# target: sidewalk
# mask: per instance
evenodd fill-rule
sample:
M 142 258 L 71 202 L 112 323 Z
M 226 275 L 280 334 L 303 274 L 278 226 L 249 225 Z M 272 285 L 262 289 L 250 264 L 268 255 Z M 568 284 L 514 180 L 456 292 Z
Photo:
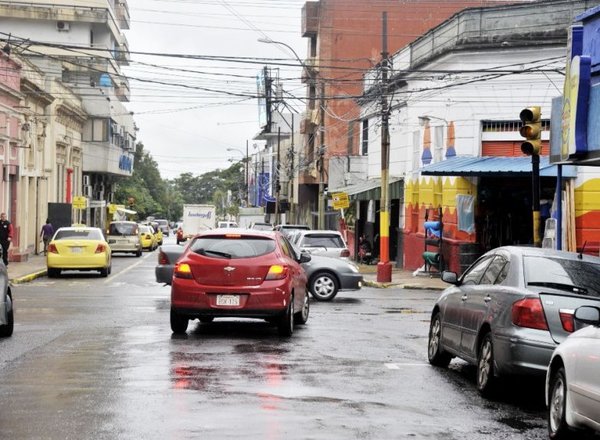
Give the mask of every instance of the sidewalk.
M 364 281 L 363 284 L 370 287 L 385 288 L 391 287 L 409 289 L 443 290 L 449 286 L 438 277 L 433 277 L 423 274 L 417 276 L 413 276 L 413 272 L 408 270 L 392 267 L 391 283 L 382 283 L 377 281 L 377 265 L 359 265 L 359 272 L 363 274 Z
M 46 264 L 46 257 L 42 254 L 37 255 L 32 255 L 29 257 L 27 262 L 10 262 L 7 268 L 9 279 L 12 284 L 16 284 L 28 282 L 36 278 L 46 275 L 47 271 Z
M 395 288 L 416 289 L 442 290 L 449 286 L 437 277 L 432 277 L 424 275 L 417 276 L 413 276 L 412 271 L 392 267 L 392 278 L 390 283 L 383 283 L 377 282 L 377 265 L 359 265 L 359 272 L 363 274 L 365 286 L 380 288 L 397 287 Z M 27 262 L 10 262 L 8 268 L 9 279 L 12 284 L 18 284 L 28 282 L 40 277 L 47 275 L 45 255 L 31 255 Z

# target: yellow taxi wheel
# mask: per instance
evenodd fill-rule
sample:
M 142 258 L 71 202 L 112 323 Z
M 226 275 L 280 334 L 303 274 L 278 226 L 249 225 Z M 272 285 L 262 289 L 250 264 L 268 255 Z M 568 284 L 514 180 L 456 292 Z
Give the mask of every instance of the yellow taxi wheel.
M 58 269 L 48 268 L 47 273 L 48 278 L 54 278 L 59 276 L 60 274 L 60 269 Z

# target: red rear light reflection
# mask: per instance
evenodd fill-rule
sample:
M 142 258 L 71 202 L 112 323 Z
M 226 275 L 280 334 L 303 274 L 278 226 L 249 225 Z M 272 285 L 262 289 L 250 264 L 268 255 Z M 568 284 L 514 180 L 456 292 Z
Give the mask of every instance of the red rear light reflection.
M 96 249 L 95 252 L 96 254 L 105 252 L 106 248 L 106 246 L 102 244 L 98 244 Z
M 573 310 L 560 310 L 559 313 L 560 319 L 564 330 L 571 333 L 574 332 L 574 314 Z
M 340 256 L 343 257 L 350 257 L 350 251 L 347 249 L 343 249 Z
M 51 243 L 52 244 L 49 244 L 47 248 L 47 252 L 51 253 L 55 253 L 58 254 L 58 252 L 57 248 L 55 244 Z
M 549 330 L 544 313 L 543 307 L 540 298 L 526 298 L 513 303 L 512 309 L 512 320 L 513 324 L 521 327 L 545 330 Z

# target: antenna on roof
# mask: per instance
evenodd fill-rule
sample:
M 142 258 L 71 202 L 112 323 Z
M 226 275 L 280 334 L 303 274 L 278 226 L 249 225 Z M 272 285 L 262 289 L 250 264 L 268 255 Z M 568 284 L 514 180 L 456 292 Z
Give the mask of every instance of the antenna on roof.
M 583 252 L 584 253 L 587 242 L 588 241 L 585 241 L 578 256 L 579 259 L 581 260 L 583 256 Z

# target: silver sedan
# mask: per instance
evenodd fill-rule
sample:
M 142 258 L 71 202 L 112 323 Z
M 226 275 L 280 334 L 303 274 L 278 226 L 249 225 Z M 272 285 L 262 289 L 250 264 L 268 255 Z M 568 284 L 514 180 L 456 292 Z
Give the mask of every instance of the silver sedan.
M 9 281 L 6 267 L 3 262 L 0 261 L 0 337 L 8 337 L 13 334 L 14 324 L 14 315 L 13 308 L 12 293 L 9 285 Z M 2 252 L 0 248 L 0 256 Z
M 527 247 L 501 247 L 484 254 L 459 278 L 453 272 L 444 272 L 441 279 L 454 285 L 444 291 L 434 305 L 431 316 L 428 349 L 429 363 L 438 366 L 447 366 L 453 357 L 459 357 L 477 366 L 477 389 L 483 396 L 493 393 L 499 377 L 521 374 L 530 375 L 545 375 L 553 350 L 574 331 L 573 311 L 581 305 L 600 305 L 600 258 L 582 254 Z
M 600 432 L 600 307 L 582 306 L 575 311 L 576 328 L 582 327 L 557 347 L 553 354 L 546 378 L 546 402 L 548 406 L 548 429 L 550 438 L 555 440 L 576 438 L 574 429 L 586 428 Z

